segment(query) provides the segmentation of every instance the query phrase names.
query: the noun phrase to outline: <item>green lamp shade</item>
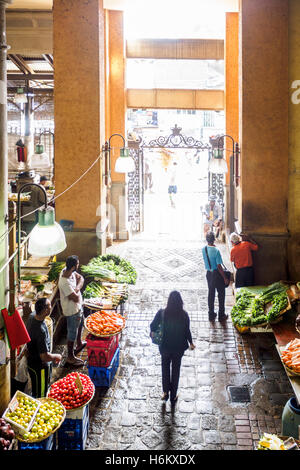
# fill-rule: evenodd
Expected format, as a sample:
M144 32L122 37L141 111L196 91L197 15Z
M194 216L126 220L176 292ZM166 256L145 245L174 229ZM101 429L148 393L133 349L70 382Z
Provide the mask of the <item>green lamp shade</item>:
M36 154L40 154L44 153L44 146L41 144L36 144L35 152Z
M213 150L213 154L214 158L218 159L216 158L222 159L223 157L223 149L221 148L216 148Z
M29 236L28 251L31 255L41 257L52 256L65 250L66 246L66 241L64 232L62 228L55 220L55 214L53 208L47 208L49 209L39 211L39 223L34 227Z

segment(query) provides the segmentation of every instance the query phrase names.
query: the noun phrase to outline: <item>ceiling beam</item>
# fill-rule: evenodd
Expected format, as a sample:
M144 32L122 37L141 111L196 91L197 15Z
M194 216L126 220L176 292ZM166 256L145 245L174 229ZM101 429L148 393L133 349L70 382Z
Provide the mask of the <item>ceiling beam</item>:
M213 110L224 110L224 90L214 90L208 89L200 90L178 89L127 89L127 108L140 108L175 109L190 109Z
M50 64L53 69L53 56L50 54L43 54L43 56L44 60Z
M36 95L43 94L53 94L54 90L54 88L31 88L33 87L27 89L28 93L31 93ZM10 86L7 88L7 92L13 94L17 93L18 87L14 87Z
M164 59L169 59L204 60L224 60L224 40L210 39L141 39L137 40L126 40L126 58L133 58Z
M7 75L7 79L10 80L16 81L21 80L19 81L26 80L54 80L54 75L52 74L47 73L45 74L38 73L34 74L23 74L12 73L8 73Z
M17 54L8 54L8 58L15 64L22 73L26 75L29 74L34 74L34 72L32 68L23 60L22 56L21 56Z

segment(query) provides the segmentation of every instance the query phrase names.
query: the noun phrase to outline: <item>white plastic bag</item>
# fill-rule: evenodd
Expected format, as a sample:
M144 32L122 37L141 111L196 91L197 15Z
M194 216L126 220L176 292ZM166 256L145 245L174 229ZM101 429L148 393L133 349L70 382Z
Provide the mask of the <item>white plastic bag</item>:
M21 359L18 366L17 373L14 379L20 382L27 382L27 381L29 378L28 370L27 365L27 359L25 355L21 358Z

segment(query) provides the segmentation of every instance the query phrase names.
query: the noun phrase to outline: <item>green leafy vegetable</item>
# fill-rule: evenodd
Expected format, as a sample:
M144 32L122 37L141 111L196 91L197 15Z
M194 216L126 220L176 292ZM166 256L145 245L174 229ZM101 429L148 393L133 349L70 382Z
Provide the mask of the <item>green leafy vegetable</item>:
M233 323L240 326L250 326L257 325L275 320L288 305L287 286L280 282L277 282L261 290L261 293L257 294L245 288L239 290L236 297L236 302L232 309L231 314ZM266 308L267 304L271 304L271 308Z
M87 265L81 267L81 272L87 276L97 278L105 277L105 272L109 277L107 279L115 280L119 283L136 284L137 275L136 271L130 262L122 258L117 255L111 254L107 254L105 255L99 256L91 259Z

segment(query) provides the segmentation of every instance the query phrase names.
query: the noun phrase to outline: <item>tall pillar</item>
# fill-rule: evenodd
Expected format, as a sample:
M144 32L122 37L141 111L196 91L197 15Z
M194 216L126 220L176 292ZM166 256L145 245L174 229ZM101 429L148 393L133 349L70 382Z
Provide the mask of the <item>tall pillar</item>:
M231 136L235 142L239 142L239 13L226 13L226 26L225 49L225 119L226 127L225 134ZM226 226L229 227L230 223L230 171L227 172L226 179ZM230 167L230 159L232 152L226 151L226 157L228 168ZM232 149L232 143L228 138L224 145L226 149ZM238 208L234 211L238 214Z
M257 284L269 282L287 278L287 242L288 238L287 221L288 179L288 0L241 0L240 23L240 128L242 193L242 230L251 234L261 246L255 258L255 280Z
M298 0L289 0L289 88L290 92L289 107L289 188L288 211L288 225L291 237L289 241L289 270L290 278L294 280L300 279L300 267L299 263L300 249L300 34L299 30L300 14L300 4Z
M7 221L8 211L8 153L7 130L7 70L6 65L7 57L6 30L6 18L5 13L6 5L12 2L9 0L0 0L0 238L0 267L8 260L8 250L7 237L2 238L8 227ZM0 414L3 413L10 400L10 364L0 365ZM0 275L0 300L3 307L7 306L6 289L8 286L8 269L4 269ZM0 338L2 341L4 332L3 328L4 326L2 317L0 314Z
M116 133L120 134L126 138L126 126L125 122L126 116L126 98L125 67L126 61L124 31L124 16L123 11L109 10L107 16L108 57L109 77L108 87L109 111L108 119L109 123L109 131L110 135ZM127 187L125 174L115 172L114 169L116 160L119 155L119 148L123 146L122 139L118 137L112 137L111 146L115 148L111 152L111 177L112 181L110 193L110 200L114 214L111 218L115 222L114 239L129 239L128 218Z
M56 194L60 194L86 171L98 157L105 140L105 73L104 69L105 51L104 13L102 0L54 0L53 9L53 25L55 84L54 91L55 141L55 182ZM79 254L81 261L86 262L90 257L105 251L106 234L101 232L100 226L106 214L104 187L102 179L104 159L97 162L89 172L70 190L56 200L56 220L66 219L74 221L73 232L67 232L67 249L59 256L64 257L73 253Z

